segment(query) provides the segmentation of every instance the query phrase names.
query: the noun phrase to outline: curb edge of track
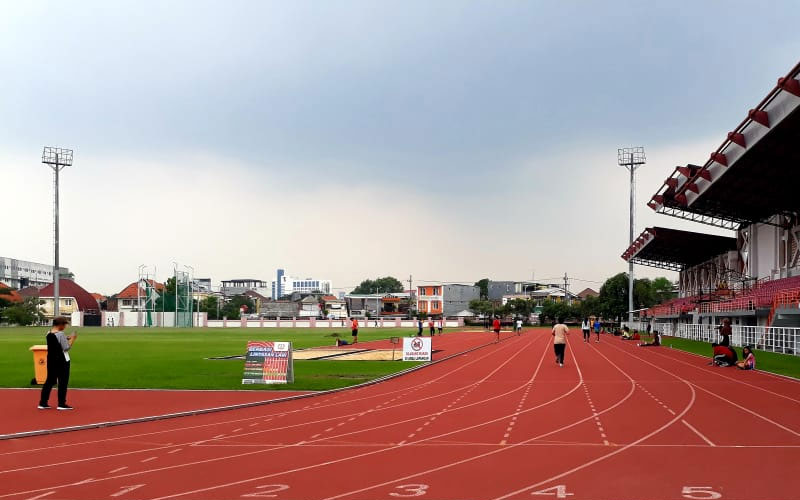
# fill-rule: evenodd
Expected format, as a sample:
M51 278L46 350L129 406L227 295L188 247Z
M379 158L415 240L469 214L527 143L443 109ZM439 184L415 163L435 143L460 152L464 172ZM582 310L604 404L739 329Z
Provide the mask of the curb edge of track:
M489 342L433 361L415 366L356 385L266 400L194 410L158 415L79 425L6 434L0 434L0 441L86 430L149 422L242 409L264 406L276 403L291 401L326 395L369 386L399 377L415 371L420 370L491 345L495 346L496 342Z

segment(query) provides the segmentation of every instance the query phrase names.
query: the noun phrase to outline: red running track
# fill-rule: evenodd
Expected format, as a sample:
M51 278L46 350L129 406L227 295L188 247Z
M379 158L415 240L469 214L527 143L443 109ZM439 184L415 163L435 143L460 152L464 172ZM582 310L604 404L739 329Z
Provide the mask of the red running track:
M578 335L572 334L565 368L554 365L550 332L532 330L380 384L261 407L147 423L0 442L0 499L157 499L180 498L219 499L261 498L290 499L376 499L419 498L435 500L564 498L575 500L759 499L782 500L798 499L800 450L800 383L763 373L708 367L705 359L665 348L642 348L605 335L599 343L583 343ZM473 343L475 334L452 335Z

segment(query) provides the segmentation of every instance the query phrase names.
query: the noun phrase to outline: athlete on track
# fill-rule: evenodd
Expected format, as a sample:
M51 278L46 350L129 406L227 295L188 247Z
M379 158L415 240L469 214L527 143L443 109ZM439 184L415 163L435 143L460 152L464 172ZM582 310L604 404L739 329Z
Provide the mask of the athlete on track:
M500 335L501 325L499 318L500 317L495 317L494 321L493 322L493 329L496 335L496 339L495 343L499 343L500 339Z
M556 357L556 363L563 367L565 349L566 347L566 338L569 332L568 327L564 324L562 319L559 319L558 323L552 328L552 334L554 337L554 349Z
M589 319L590 318L585 318L582 323L581 326L583 337L584 343L588 343L590 341L591 323Z

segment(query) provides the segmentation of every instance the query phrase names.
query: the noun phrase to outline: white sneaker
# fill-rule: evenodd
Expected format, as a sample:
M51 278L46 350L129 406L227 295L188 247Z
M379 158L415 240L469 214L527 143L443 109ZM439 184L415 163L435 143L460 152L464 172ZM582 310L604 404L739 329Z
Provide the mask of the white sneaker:
M564 366L563 363L558 364L561 366L559 367L563 367Z

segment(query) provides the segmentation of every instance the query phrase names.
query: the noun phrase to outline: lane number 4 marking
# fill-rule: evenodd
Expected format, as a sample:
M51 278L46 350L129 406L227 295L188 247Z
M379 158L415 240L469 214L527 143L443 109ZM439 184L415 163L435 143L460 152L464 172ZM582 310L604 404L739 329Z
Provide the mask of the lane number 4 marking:
M712 490L712 487L708 486L684 486L681 493L684 498L696 500L714 500L722 498L722 494Z
M397 492L390 493L390 496L403 498L414 497L422 496L426 494L429 486L425 484L407 484L395 487L405 491L401 493Z
M552 487L532 492L531 495L550 496L555 496L555 498L564 499L575 494L571 493L568 493L565 485L557 485Z

